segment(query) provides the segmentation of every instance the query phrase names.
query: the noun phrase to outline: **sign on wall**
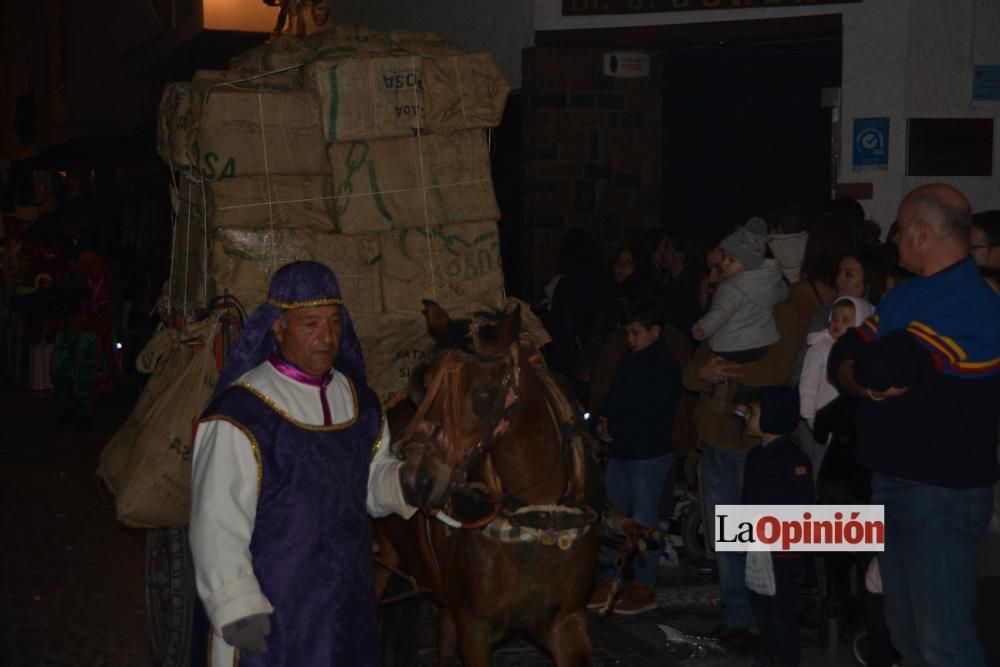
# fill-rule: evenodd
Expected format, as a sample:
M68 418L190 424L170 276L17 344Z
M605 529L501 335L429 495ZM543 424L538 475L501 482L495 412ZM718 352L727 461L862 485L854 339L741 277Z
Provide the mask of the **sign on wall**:
M619 78L638 78L650 76L650 57L647 53L618 51L603 54L603 75Z
M755 9L781 7L799 7L817 5L858 3L862 0L562 0L562 16L652 13L697 10Z
M872 118L854 118L853 135L853 156L852 160L853 170L888 170L889 146L889 125L890 119L886 117L874 117Z

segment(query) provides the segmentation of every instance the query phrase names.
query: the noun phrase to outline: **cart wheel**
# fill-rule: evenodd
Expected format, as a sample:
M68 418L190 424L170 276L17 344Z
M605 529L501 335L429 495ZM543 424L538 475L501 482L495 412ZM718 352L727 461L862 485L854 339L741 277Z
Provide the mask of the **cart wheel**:
M152 529L147 531L145 576L147 624L153 666L158 667L189 667L191 651L191 635L195 597L194 576L186 529Z

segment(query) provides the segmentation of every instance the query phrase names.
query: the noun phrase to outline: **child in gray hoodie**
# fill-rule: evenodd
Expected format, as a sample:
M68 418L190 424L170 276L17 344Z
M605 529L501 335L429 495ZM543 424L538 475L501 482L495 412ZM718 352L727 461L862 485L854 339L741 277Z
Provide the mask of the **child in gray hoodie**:
M725 238L720 244L723 255L722 267L723 279L715 292L710 310L692 327L692 335L698 341L707 339L712 351L731 362L749 362L764 358L768 346L778 341L780 337L773 315L773 307L788 298L788 286L784 281L780 265L773 259L765 259L767 244L767 223L759 217L753 217L743 226Z

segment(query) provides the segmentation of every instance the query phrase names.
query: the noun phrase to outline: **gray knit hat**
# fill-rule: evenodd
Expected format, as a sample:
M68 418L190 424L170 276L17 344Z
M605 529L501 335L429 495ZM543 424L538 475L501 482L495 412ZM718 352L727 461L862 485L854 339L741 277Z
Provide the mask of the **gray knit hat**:
M746 269L751 270L758 269L764 259L767 246L767 223L761 217L752 217L744 225L728 236L719 244L722 249L740 261Z

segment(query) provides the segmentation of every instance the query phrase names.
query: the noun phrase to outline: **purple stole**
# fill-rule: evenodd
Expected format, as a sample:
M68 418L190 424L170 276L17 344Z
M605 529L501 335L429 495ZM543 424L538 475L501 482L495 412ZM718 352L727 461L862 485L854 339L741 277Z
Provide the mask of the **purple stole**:
M246 667L273 665L304 667L376 667L381 664L377 639L377 621L374 596L372 542L366 508L368 472L374 446L382 432L383 418L380 402L372 389L351 383L357 407L355 420L338 425L312 426L294 422L271 406L261 395L241 385L232 385L210 403L202 419L224 418L237 424L251 438L258 459L259 491L255 524L250 547L254 571L264 594L274 606L266 656L243 652L238 663ZM322 397L326 424L331 422L324 392L330 379L308 375L283 360L269 360L284 374L318 387Z

